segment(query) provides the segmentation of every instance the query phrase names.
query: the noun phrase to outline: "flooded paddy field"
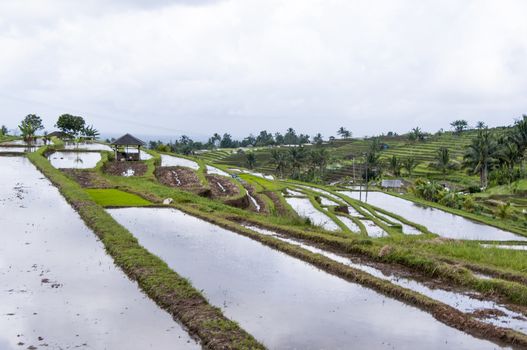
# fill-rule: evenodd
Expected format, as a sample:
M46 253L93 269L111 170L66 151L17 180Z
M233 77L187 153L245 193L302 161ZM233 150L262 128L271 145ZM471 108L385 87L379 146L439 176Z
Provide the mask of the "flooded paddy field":
M168 155L162 154L161 157L161 166L164 167L169 167L178 166L190 168L194 170L199 170L199 166L198 163L194 162L194 161L179 157Z
M217 175L223 176L230 177L230 174L216 167L210 166L211 165L206 165L207 172L208 174Z
M149 208L108 209L113 217L132 232L143 246L166 261L168 265L180 274L190 279L195 287L202 290L212 304L221 308L226 316L238 322L245 329L271 349L349 349L350 345L358 349L410 349L414 348L433 349L491 349L500 348L496 344L475 338L460 331L442 324L427 313L353 283L348 282L319 270L311 265L274 250L248 238L216 226L173 209Z
M18 146L0 146L0 153L22 153L31 152L35 150L35 147L31 147L27 146L28 147Z
M53 153L48 156L49 161L54 167L59 169L63 168L72 169L85 169L94 168L101 159L101 154L97 152L58 151Z
M487 225L483 224L437 209L420 205L404 199L380 192L368 192L366 201L366 195L363 191L362 196L362 200L372 205L391 212L415 223L425 226L432 232L447 238L471 240L520 241L525 241L527 238ZM343 191L342 194L354 199L359 199L359 192L355 191Z
M340 230L339 226L328 216L318 210L314 206L308 198L286 197L287 202L295 211L299 216L310 219L312 224L315 225L320 226L327 230L332 231L336 231Z
M113 149L109 146L104 144L98 143L79 143L77 144L69 143L64 146L65 149L72 150L78 149L82 150L97 151L113 151Z
M490 300L484 300L480 294L474 292L468 293L441 288L431 281L426 282L417 280L405 275L396 269L386 266L382 269L359 261L355 261L350 258L321 249L294 239L287 238L278 233L252 225L243 225L247 228L259 233L272 236L283 241L324 256L332 260L362 271L381 279L389 281L394 284L409 289L446 304L462 312L474 314L484 322L501 327L509 328L522 333L527 334L527 317L522 313L514 310ZM479 278L487 279L491 277L484 276Z
M149 299L115 266L94 234L60 195L57 189L24 157L0 157L0 226L0 330L0 349L150 349L196 349L201 348L169 315Z

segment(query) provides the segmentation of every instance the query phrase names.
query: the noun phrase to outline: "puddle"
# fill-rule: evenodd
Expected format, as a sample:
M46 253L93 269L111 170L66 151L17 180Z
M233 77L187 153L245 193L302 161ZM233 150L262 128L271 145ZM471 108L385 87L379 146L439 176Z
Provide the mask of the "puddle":
M128 168L125 172L124 171L121 175L125 177L129 177L134 176L135 172L134 169L129 168L129 170Z
M73 150L78 149L82 150L97 151L113 151L113 149L109 146L104 144L98 143L81 143L77 144L69 143L70 144L65 144L64 148L66 149Z
M208 165L206 165L207 173L210 174L218 175L223 176L230 177L230 174L218 168Z
M136 235L141 245L160 257L174 270L191 280L194 286L205 294L208 300L271 349L349 349L351 344L358 349L495 349L498 345L478 339L440 323L427 313L358 285L343 280L250 239L172 209L146 208L108 209L114 218Z
M487 225L481 224L456 215L445 212L441 210L416 204L410 201L380 192L368 192L367 202L370 204L394 213L412 222L425 226L432 232L447 238L471 240L487 240L504 241L509 240L522 241L527 240L527 238ZM354 199L358 199L360 193L356 192L348 191L341 193ZM363 193L363 197L363 201L365 197L365 193Z
M332 231L336 231L340 230L339 226L329 217L315 208L308 198L287 197L285 199L287 202L299 216L310 219L313 225L320 226L327 230Z
M360 220L364 225L366 229L368 236L374 238L385 237L389 235L382 228L375 224L372 220L363 219L361 220Z
M0 189L0 311L0 349L50 348L55 349L89 348L94 349L165 349L169 348L188 349L200 348L170 316L142 293L114 264L112 259L106 254L103 246L59 193L28 160L22 157L0 157L1 174Z
M48 158L51 164L56 168L68 168L83 169L94 168L101 159L100 153L96 152L78 152L72 151L70 152L55 152L51 154Z
M482 247L487 248L492 248L503 249L514 250L527 251L527 245L507 245L487 244L481 244Z
M454 292L436 288L432 288L418 281L392 274L387 274L377 268L363 264L355 263L350 259L340 255L323 250L301 242L283 237L275 232L250 225L243 225L244 227L265 235L270 235L283 241L303 248L314 253L320 254L330 259L367 273L378 278L389 281L394 284L417 292L421 294L448 305L464 313L471 313L481 310L495 309L501 312L505 315L492 318L480 318L481 321L498 326L503 327L510 328L523 333L527 333L527 318L521 314L510 310L503 306L491 301L480 300L469 295ZM491 278L483 275L479 278Z
M162 154L161 157L161 166L179 166L186 167L190 168L194 170L198 170L199 169L199 165L195 162L184 158L168 155Z

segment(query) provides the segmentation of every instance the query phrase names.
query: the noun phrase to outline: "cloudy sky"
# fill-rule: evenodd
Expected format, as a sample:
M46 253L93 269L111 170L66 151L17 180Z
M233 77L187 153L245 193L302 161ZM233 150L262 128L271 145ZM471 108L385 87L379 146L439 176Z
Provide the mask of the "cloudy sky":
M494 125L509 124L527 110L527 1L521 0L429 0L185 0L83 0L0 0L0 122L13 129L28 112L41 115L50 131L59 113L79 114L104 133L131 132L141 134L177 135L186 134L198 138L217 132L240 136L264 129L275 131L293 127L303 133L333 135L338 127L347 126L357 137L393 130L402 133L417 125L432 132L447 127L451 120L462 118L473 124L480 119Z

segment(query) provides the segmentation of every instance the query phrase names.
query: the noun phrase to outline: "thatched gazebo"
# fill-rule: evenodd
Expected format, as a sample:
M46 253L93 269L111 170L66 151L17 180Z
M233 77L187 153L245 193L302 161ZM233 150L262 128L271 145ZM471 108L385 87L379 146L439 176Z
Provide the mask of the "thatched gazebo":
M115 159L118 161L139 161L140 157L141 147L145 145L145 143L139 139L127 133L114 141L111 145L112 145L115 151Z

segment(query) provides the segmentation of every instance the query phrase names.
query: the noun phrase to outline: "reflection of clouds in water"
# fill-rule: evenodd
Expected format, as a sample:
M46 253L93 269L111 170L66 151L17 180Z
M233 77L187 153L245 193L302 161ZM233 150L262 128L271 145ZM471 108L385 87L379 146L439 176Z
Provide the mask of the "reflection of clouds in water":
M270 348L290 348L305 349L310 348L347 349L351 343L357 349L384 348L388 342L393 348L433 348L494 349L494 344L477 339L437 321L433 316L356 284L351 283L322 271L311 265L270 248L250 239L173 209L127 208L107 210L113 217L133 233L144 247L161 258L183 276L189 278L197 289L203 289L208 300L217 307L222 307L225 314Z
M0 349L17 349L18 341L25 342L24 347L46 343L52 348L72 348L86 343L92 348L123 348L142 349L151 347L154 341L154 348L170 348L174 343L176 348L196 348L193 343L187 344L188 336L168 315L140 292L135 283L131 282L114 264L112 259L106 255L103 246L51 184L24 158L0 158L0 198L8 198L15 187L23 187L25 192L22 201L1 201L1 207L9 212L9 218L0 215L0 242L0 267L12 266L2 271L0 282L0 310L16 313L9 317L0 314L0 328L3 334L14 334L11 340L0 339ZM52 288L51 283L41 283L44 278L62 285L58 288ZM13 235L12 232L23 232L23 235ZM39 342L37 336L41 336L45 339ZM15 336L23 333L23 337ZM25 208L20 207L21 202Z

